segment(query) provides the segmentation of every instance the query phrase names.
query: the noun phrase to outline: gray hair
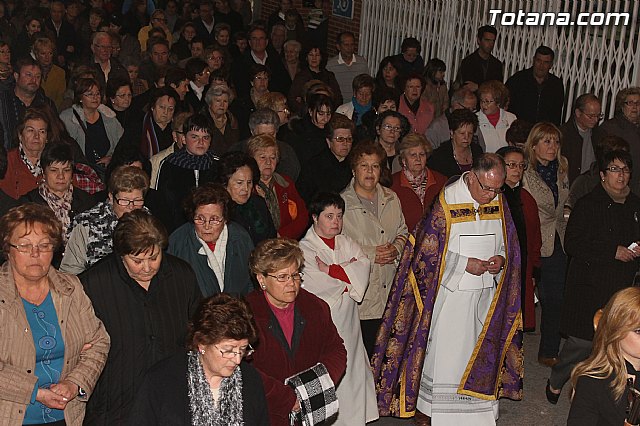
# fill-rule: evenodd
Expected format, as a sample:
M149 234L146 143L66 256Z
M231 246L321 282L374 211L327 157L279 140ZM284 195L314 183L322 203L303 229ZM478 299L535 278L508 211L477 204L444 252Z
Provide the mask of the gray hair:
M452 94L452 95L450 103L452 105L458 104L463 104L465 99L475 97L474 93L470 90L466 88L461 88L457 90Z
M302 47L301 43L296 40L289 40L284 43L283 47L286 48L289 46L294 46L298 52L300 52L302 48Z
M483 153L483 154L474 158L473 159L472 171L478 173L486 173L492 170L501 170L504 176L506 176L506 165L504 159L500 155L493 153Z
M276 130L280 127L280 121L278 116L276 112L270 109L266 108L261 108L263 109L258 109L250 115L248 126L253 136L255 130L258 125L273 125Z
M218 84L216 85L212 85L207 92L205 96L205 101L207 105L210 105L214 97L218 97L223 95L227 95L229 103L230 105L234 99L233 93L229 87L225 84Z
M615 104L615 113L617 114L622 113L624 102L626 102L627 97L633 95L640 95L640 87L629 87L619 91L616 97Z

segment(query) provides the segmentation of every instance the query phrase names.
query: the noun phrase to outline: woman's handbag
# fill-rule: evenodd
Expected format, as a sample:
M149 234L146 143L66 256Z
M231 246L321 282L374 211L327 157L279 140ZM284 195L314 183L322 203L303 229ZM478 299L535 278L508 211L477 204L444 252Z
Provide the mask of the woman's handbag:
M335 390L335 386L325 366L321 363L318 363L312 367L286 379L284 382L293 388L299 401L301 409L299 413L291 413L290 419L292 426L297 421L301 421L304 426L312 426L322 422L334 415L338 413L338 402Z

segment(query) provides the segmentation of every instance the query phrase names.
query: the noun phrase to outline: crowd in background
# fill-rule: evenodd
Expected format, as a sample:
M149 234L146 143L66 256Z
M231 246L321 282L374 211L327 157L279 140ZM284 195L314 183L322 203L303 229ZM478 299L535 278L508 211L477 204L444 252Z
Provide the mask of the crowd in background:
M109 0L0 1L0 234L5 263L0 270L0 365L0 424L23 424L157 424L160 419L204 425L223 419L250 424L288 424L290 413L310 412L299 395L283 381L321 362L326 368L318 377L333 380L340 405L336 424L356 425L379 418L369 361L405 244L450 179L470 171L482 153L498 153L506 164L503 194L516 227L520 251L522 329L536 329L534 293L541 306L539 362L553 369L545 393L554 405L576 365L606 344L594 336L591 318L618 291L634 284L640 251L640 174L632 171L640 162L640 87L625 88L616 95L615 116L604 121L599 95L588 92L567 101L571 119L562 121L565 94L562 79L551 72L557 52L544 45L534 50L530 67L505 77L503 63L492 54L499 31L483 25L477 32L477 49L464 58L451 82L446 81L447 64L437 58L423 58L419 39L404 38L400 51L373 65L357 53L356 35L346 31L329 41L329 3L315 0L304 17L286 0L265 20L255 19L246 0L185 1ZM625 388L616 380L610 407L599 411L590 404L594 418L627 409ZM638 370L639 350L628 348L620 354ZM601 362L596 378L608 378L606 369ZM594 378L583 362L577 372ZM334 43L338 54L329 58L328 45ZM164 392L175 387L177 402Z

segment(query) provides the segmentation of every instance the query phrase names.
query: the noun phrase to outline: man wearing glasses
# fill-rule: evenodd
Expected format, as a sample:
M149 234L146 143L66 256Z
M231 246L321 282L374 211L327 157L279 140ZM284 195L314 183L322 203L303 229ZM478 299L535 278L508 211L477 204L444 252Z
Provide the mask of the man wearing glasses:
M112 43L111 34L100 31L93 34L93 40L91 45L91 49L93 56L90 61L90 65L98 71L97 78L100 82L102 87L106 87L106 84L110 78L118 77L128 79L128 72L118 60L112 57Z
M474 158L472 169L444 188L430 213L417 226L405 249L388 302L372 360L378 395L378 406L381 416L415 417L416 424L459 424L494 425L498 416L498 397L505 396L515 400L522 398L522 343L520 307L520 252L514 224L501 192L506 174L504 160L496 154L488 153Z
M562 153L567 159L569 163L569 171L568 175L570 184L582 173L589 171L592 164L596 159L593 145L599 131L598 124L603 117L601 103L599 99L591 93L587 93L579 96L575 101L575 108L572 116L560 129L562 133Z

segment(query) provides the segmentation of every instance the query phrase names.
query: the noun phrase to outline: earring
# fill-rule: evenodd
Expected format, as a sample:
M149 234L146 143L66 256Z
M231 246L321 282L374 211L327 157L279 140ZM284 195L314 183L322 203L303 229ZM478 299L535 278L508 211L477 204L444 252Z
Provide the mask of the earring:
M600 180L603 182L606 180L603 178Z
M203 349L201 349L199 350L200 354L204 354L205 352L205 350Z
M266 286L265 285L261 285L261 288L264 290L266 290Z

